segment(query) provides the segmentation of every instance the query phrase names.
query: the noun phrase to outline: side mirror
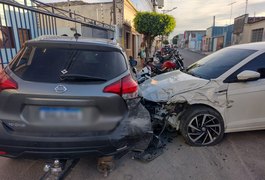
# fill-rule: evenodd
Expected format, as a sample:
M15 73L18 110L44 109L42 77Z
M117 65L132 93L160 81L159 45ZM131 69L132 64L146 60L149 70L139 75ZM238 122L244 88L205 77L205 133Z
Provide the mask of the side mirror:
M254 81L259 79L260 77L260 73L256 72L257 71L246 70L242 72L237 75L238 82L239 81Z

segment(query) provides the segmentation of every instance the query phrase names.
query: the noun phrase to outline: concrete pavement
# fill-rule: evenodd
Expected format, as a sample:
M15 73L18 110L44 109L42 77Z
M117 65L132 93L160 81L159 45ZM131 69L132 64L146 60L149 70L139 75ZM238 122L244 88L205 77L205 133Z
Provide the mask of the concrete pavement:
M138 180L142 179L147 180L184 180L188 179L195 180L253 180L261 180L265 179L265 173L264 169L265 165L265 154L264 150L265 146L265 131L257 131L253 132L233 133L226 135L226 136L223 142L215 146L209 147L192 147L185 144L181 135L174 139L172 143L168 144L163 155L162 155L150 163L144 163L131 159L131 153L121 159L116 161L116 169L105 179L103 175L98 173L96 169L96 158L83 158L66 178L68 180L92 180L96 179L123 180ZM42 174L42 169L44 165L44 161L40 160L36 161L30 160L13 160L4 158L0 158L0 180L12 180L21 179L19 180L39 179Z
M112 180L137 180L141 179L148 180L184 180L188 179L195 180L246 180L260 180L265 179L265 173L264 169L265 165L265 154L263 150L265 147L265 141L263 141L265 135L265 131L258 131L254 132L249 132L228 134L221 144L211 147L192 147L185 144L182 137L178 136L174 141L167 146L164 154L153 161L149 163L144 163L131 159L129 154L116 162L116 170L112 172L107 179ZM85 158L79 163L68 177L67 179L106 179L96 171L95 165L96 161L93 159Z

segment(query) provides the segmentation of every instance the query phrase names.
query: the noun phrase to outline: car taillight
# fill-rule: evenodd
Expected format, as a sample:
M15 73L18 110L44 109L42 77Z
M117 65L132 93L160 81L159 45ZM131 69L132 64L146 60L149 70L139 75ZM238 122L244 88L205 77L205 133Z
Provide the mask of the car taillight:
M138 97L138 85L133 79L131 76L132 75L128 75L126 76L120 80L109 85L104 88L103 92L108 93L114 93L120 95L125 99L132 99Z
M17 83L11 78L6 74L4 70L3 70L1 71L0 72L0 93L2 90L9 89L17 89L18 87Z
M4 155L8 154L8 153L4 151L0 151L0 155Z

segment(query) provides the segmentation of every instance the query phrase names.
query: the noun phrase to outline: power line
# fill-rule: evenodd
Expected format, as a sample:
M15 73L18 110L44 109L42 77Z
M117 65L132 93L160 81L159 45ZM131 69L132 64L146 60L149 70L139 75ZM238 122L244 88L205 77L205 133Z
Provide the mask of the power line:
M228 6L231 6L230 15L230 23L231 25L232 13L233 4L237 3L235 2L230 2L232 3L228 4Z
M248 6L248 0L246 0L245 13L246 14L247 14Z

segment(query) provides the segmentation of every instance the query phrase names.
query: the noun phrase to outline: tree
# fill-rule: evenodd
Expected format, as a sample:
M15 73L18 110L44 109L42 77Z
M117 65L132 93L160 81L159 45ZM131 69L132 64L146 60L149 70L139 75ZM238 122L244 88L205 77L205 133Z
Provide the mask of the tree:
M178 35L177 35L175 36L174 36L172 41L174 45L175 44L178 44Z
M176 22L173 16L165 14L162 14L154 12L137 12L137 13L134 19L134 26L136 30L140 33L144 35L144 40L147 44L147 57L151 56L150 55L152 45L154 40L156 36L161 35L167 35L171 33L174 29L176 25Z
M164 40L162 43L166 45L170 44L169 43L169 41L168 40Z

